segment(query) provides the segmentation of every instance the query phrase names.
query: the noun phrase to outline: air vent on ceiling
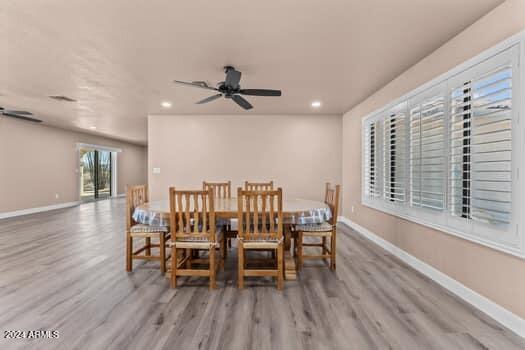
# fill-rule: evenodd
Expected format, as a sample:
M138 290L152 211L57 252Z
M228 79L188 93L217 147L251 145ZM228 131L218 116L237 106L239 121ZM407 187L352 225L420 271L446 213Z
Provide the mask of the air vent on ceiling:
M70 98L66 96L58 95L51 95L50 98L60 101L67 102L78 102L74 99Z

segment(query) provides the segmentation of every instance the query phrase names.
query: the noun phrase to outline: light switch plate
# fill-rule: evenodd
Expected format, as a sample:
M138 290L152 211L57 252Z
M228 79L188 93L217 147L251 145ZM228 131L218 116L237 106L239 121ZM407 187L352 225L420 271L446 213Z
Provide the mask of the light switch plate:
M161 169L159 168L153 168L153 174L159 174L161 173Z

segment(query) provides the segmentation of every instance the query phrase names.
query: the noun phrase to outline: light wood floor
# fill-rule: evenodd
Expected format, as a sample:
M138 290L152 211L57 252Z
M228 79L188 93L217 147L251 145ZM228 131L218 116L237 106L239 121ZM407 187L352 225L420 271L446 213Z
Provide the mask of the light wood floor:
M134 273L126 274L124 259L124 199L84 204L79 207L0 221L0 349L34 348L61 349L253 349L525 349L525 341L486 316L448 293L440 287L346 227L340 227L338 239L338 269L334 274L325 268L304 268L297 281L287 281L283 292L276 291L273 281L249 281L253 286L241 291L236 290L234 250L227 264L226 272L219 274L219 289L210 293L204 279L181 280L180 289L172 290L153 263L136 263ZM56 330L60 332L60 339L18 340L3 339L4 330Z

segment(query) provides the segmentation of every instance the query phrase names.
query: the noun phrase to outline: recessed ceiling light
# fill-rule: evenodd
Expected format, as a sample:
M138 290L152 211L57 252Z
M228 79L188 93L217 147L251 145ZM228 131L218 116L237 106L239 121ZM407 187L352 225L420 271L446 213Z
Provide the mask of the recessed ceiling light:
M90 126L89 129L94 130L98 129L97 128L96 126Z
M315 108L319 108L321 106L321 102L319 101L313 101L311 104L311 106Z
M172 107L172 103L168 101L163 101L161 104L162 107L165 108L170 108Z

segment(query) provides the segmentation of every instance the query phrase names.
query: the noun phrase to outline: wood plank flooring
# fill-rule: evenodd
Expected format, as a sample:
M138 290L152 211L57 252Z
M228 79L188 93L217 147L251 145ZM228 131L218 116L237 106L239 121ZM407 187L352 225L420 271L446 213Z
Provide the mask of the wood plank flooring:
M231 249L225 272L218 275L218 290L209 292L206 279L181 279L178 289L173 291L154 263L136 263L132 273L125 273L124 248L124 200L119 199L87 204L73 208L0 221L0 349L339 349L525 349L525 341L485 315L450 294L442 288L343 225L338 236L338 268L335 273L326 268L306 267L299 275L297 281L287 281L283 292L277 291L272 280L248 280L246 290L238 291L236 287L235 251ZM4 330L55 330L60 332L59 339L3 339Z

